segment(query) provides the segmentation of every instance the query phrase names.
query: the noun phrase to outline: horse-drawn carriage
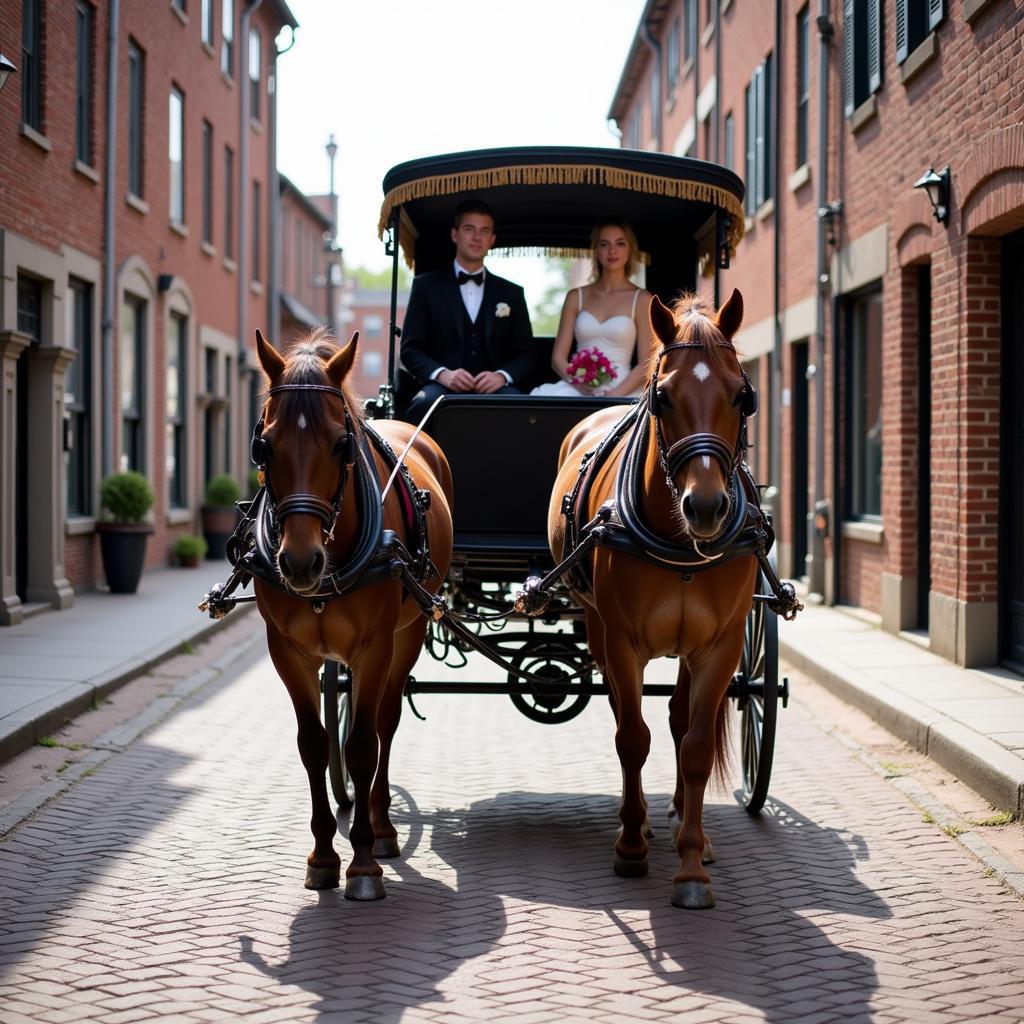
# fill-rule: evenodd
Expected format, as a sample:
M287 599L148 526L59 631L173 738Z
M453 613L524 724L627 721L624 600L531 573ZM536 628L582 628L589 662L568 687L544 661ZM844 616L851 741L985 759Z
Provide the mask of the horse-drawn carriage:
M791 585L779 582L768 556L774 538L746 463L746 420L757 409L755 396L730 344L743 310L737 294L719 309L719 269L726 268L743 231L742 184L731 171L709 163L635 151L554 147L478 151L406 162L385 176L380 230L393 261L389 379L368 405L365 425L350 414L343 384L355 343L338 353L325 352L322 376L299 376L260 338L260 357L278 405L272 422L269 401L253 442L253 458L268 474L267 487L248 512L231 551L237 574L255 576L269 593L259 602L268 624L287 616L270 607L273 589L289 593L282 601L308 602L326 627L324 608L363 587L392 582L403 607L416 605L427 620L427 649L442 660L477 650L501 666L506 682L413 678L407 670L388 685L410 701L418 693L506 694L527 717L551 725L570 720L597 694L609 696L619 721L620 759L638 717L639 692L678 698L671 717L678 753L707 725L713 739L701 743L698 795L684 756L678 774L676 831L695 830L701 844L699 808L725 714L739 714L742 757L741 803L755 814L767 797L779 701L787 701L786 681L778 678L777 617L799 609ZM424 439L392 426L406 395L396 363L400 331L395 319L399 259L420 273L451 263L450 226L456 205L468 196L481 197L497 214L499 250L585 255L592 223L612 211L630 221L641 250L659 346L640 402L591 397L453 395L442 398L424 427L452 471L451 559L446 536L429 548L426 520L451 498L442 468L423 481ZM694 619L731 638L713 657L726 665L727 688L703 680L704 655L681 658L677 685L643 683L638 667L636 716L630 698L610 690L600 670L623 663L616 652L616 613L600 607L610 579L652 620L664 618L652 580L670 579L681 603L676 620L650 628L684 636L684 607L693 597ZM309 639L310 661L326 658L320 680L328 742L327 762L336 803L343 809L367 799L386 818L387 795L355 793L349 769L367 743L354 716L360 681L322 640ZM294 415L313 415L316 400L345 404L343 432L338 416L331 458L342 460L341 482L309 485L300 493L270 454L285 439L271 428L291 401ZM352 490L361 519L370 517L369 505L401 491L407 530L399 508L394 523L379 522L377 548L331 572L331 553L348 477L370 478L378 465L376 491L361 497ZM285 516L323 528L323 546L304 563L299 587L284 569ZM673 902L698 908L712 903L701 867L678 876ZM669 536L650 522L648 489L659 488L683 510ZM303 711L288 678L286 657L274 657L300 714L300 747L314 788L314 835L322 812L312 767L321 762L303 748ZM625 876L646 870L646 841L616 849L616 870ZM638 779L632 797L624 790L623 830L647 821ZM712 418L697 423L685 398L686 388L712 377L701 405ZM685 506L690 494L711 486L710 526ZM694 301L671 312L664 304L685 293L714 290L715 310ZM364 899L384 894L350 867L347 894ZM318 837L306 884L331 884ZM375 833L375 856L397 854L393 830ZM679 652L686 642L649 641L647 655ZM232 605L230 589L211 592L211 614ZM401 707L376 726L386 748ZM552 339L538 339L538 366L543 375ZM696 806L696 823L683 821L684 789ZM446 568L430 583L431 560L439 549Z

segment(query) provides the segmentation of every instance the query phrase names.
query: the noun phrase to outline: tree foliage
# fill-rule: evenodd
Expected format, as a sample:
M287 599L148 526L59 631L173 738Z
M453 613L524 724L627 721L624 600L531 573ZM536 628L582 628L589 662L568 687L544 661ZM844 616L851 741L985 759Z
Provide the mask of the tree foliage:
M570 285L572 266L572 261L567 258L549 258L547 262L551 283L545 290L542 297L532 311L531 320L534 335L543 337L556 335L563 302Z
M371 291L390 290L392 272L390 267L375 271L362 266L350 266L346 265L344 269L345 277L354 280L360 289ZM400 260L398 266L398 285L400 291L408 291L411 286L411 275L404 263Z

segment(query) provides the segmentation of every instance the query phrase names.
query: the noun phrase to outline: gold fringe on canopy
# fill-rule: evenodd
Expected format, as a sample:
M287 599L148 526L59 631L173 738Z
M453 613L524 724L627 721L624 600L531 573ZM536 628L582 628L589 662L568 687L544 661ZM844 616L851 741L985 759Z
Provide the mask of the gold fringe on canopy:
M591 248L587 247L528 245L521 245L503 246L499 243L490 250L489 255L496 255L512 257L542 257L590 260L592 256ZM642 251L638 256L638 261L645 265L649 265L650 257L648 253Z
M389 226L392 213L395 208L415 199L505 186L526 185L595 185L711 204L731 214L731 224L727 242L732 254L744 234L744 211L740 202L730 191L704 182L685 180L597 165L516 165L444 175L429 176L397 186L386 195L381 209L377 236L382 238ZM402 230L401 242L408 263L412 263L411 242Z

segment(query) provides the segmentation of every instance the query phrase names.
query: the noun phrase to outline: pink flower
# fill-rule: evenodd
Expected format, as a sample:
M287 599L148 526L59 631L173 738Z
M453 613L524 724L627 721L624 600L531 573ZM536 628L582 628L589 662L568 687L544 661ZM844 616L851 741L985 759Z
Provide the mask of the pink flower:
M606 355L595 347L594 348L578 350L568 364L567 370L570 377L590 387L595 389L611 382L617 378L617 372Z

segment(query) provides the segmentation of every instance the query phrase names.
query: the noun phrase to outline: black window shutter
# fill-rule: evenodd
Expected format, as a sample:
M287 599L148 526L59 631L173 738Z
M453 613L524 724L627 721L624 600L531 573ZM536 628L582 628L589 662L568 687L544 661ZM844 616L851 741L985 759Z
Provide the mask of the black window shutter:
M846 116L850 117L853 113L856 106L854 91L854 59L855 55L854 24L854 0L843 0L843 68L844 110Z
M908 28L910 0L895 0L895 33L896 61L898 65L904 62L909 54L909 33Z
M878 91L881 86L882 75L881 54L881 0L867 0L867 37L866 58L869 95Z
M942 22L945 12L945 0L928 0L928 27L929 31L934 29Z

